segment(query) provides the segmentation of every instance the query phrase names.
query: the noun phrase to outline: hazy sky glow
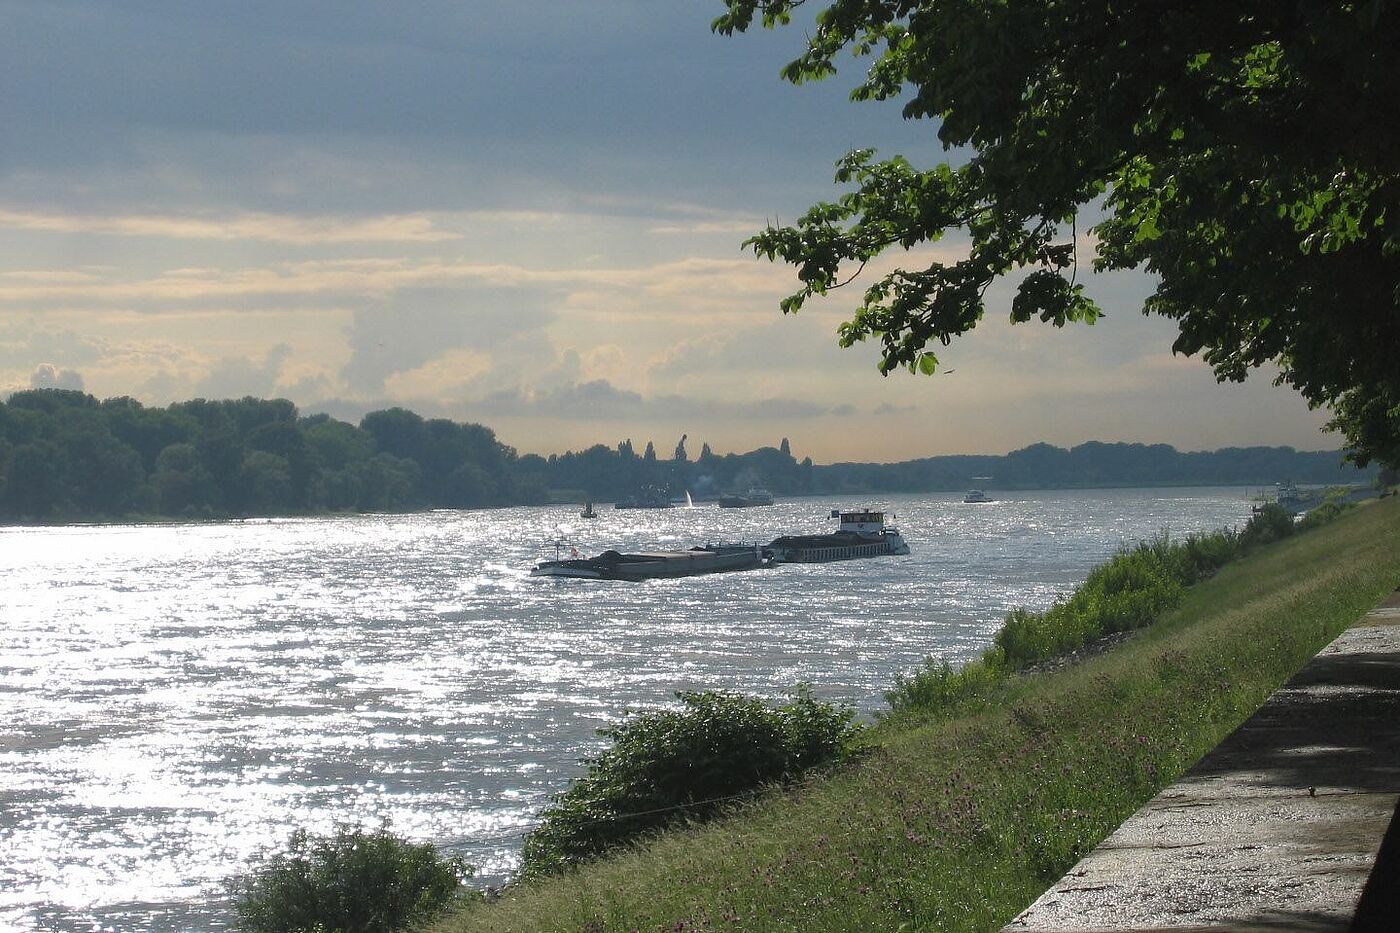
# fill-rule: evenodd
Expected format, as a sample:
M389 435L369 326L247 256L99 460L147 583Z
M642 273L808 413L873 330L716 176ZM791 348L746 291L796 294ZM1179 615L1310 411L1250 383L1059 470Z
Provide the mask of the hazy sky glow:
M840 291L796 317L782 318L776 304L795 284L790 269L754 260L738 244L769 218L790 219L815 200L833 197L832 164L846 149L866 144L925 164L939 157L931 125L902 123L894 106L845 103L850 78L794 89L776 75L798 48L800 29L723 39L708 32L719 0L568 0L374 3L0 2L0 379L0 390L48 384L162 403L194 396L280 396L348 418L391 404L487 425L522 451L549 452L627 437L668 451L682 432L723 452L791 438L795 452L822 462L1003 451L1034 441L1139 440L1193 449L1239 444L1337 445L1297 395L1260 376L1241 386L1217 386L1203 363L1170 356L1174 327L1136 312L1151 283L1142 275L1101 276L1091 287L1109 314L1096 328L1008 326L1009 288L994 289L987 323L942 354L949 375L879 377L874 346L838 349L834 330L857 297Z

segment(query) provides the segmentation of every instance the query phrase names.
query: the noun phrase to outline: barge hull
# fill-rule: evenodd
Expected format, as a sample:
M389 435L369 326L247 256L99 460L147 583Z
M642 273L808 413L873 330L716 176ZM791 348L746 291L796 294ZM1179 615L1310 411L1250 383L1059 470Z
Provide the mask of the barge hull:
M666 579L756 569L770 564L767 553L755 547L696 548L690 551L625 554L610 550L595 558L545 562L534 568L531 575L616 580L636 582L651 579Z

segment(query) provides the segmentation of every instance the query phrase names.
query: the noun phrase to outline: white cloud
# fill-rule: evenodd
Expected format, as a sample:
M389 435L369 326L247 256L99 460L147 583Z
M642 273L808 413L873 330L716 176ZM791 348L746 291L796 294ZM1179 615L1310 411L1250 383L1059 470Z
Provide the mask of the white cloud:
M284 366L293 354L292 348L284 343L279 343L268 350L262 361L243 357L225 357L216 361L209 371L195 386L193 391L196 396L210 398L236 398L248 395L267 397L278 394L277 388Z
M726 235L746 238L763 228L763 222L752 219L738 219L721 221L702 221L680 224L662 224L651 227L648 232L655 235Z
M488 352L468 347L460 347L448 351L419 366L396 372L383 379L383 390L390 398L413 398L446 400L491 372L494 360Z
M35 389L63 389L80 391L84 390L84 380L80 373L72 369L61 368L49 363L41 363L34 369L29 378L29 387Z
M418 371L419 382L430 373L451 378L445 367L427 370L422 369L447 352L460 349L497 350L517 340L544 344L540 331L552 320L542 293L529 289L416 289L397 295L393 302L382 302L356 311L346 333L352 354L340 373L350 392L359 395L374 395L385 391L386 381L398 374Z
M459 239L462 234L439 228L431 216L424 214L409 214L357 217L278 215L265 213L243 213L213 216L188 216L172 214L121 214L105 215L8 209L0 208L0 227L35 232L106 235L198 240L262 240L303 245L369 242L395 242L428 243Z
M776 280L772 268L746 258L729 260L693 256L646 265L608 268L529 267L506 262L483 262L460 258L371 257L281 262L268 265L230 269L180 267L145 278L126 279L114 274L66 282L0 281L0 304L30 304L59 301L101 303L175 303L251 296L320 297L352 295L382 297L409 288L485 286L496 287L551 287L570 291L570 304L581 303L590 311L630 308L612 292L633 290L645 299L640 309L655 313L659 299L688 298L700 303L733 304L734 295L759 290L771 295ZM602 296L598 303L574 301L579 295Z
M680 421L686 419L720 421L728 419L761 420L790 420L853 415L856 409L848 403L830 404L813 400L779 397L763 397L734 399L693 397L676 394L643 395L639 392L618 387L606 380L598 380L560 385L546 389L529 388L498 391L467 405L473 410L488 414L517 417L540 416L614 421L635 420L655 420Z

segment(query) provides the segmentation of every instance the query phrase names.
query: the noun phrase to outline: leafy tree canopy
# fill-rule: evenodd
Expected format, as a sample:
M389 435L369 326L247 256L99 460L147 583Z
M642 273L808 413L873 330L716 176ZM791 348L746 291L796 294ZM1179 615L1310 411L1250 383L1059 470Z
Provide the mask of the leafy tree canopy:
M785 312L852 280L866 263L894 246L909 250L962 230L969 242L965 258L901 268L870 283L839 337L844 347L871 337L882 343L881 370L936 371L936 347L974 328L984 315L986 289L1001 276L1018 278L1010 320L1092 323L1102 314L1078 278L1078 219L1093 216L1094 269L1146 268L1160 283L1143 310L1178 322L1174 352L1202 355L1220 380L1243 380L1250 370L1270 362L1313 406L1330 406L1358 461L1400 462L1400 110L1400 4L1389 0L830 0L816 14L806 49L781 72L795 84L832 75L843 51L868 60L869 68L851 95L858 100L900 99L906 119L936 119L938 140L968 158L921 169L900 156L879 161L872 150L854 150L839 161L835 180L850 189L834 202L816 204L792 226L771 226L746 242L756 254L796 265L802 288L781 303ZM805 0L729 0L714 29L723 34L786 24Z

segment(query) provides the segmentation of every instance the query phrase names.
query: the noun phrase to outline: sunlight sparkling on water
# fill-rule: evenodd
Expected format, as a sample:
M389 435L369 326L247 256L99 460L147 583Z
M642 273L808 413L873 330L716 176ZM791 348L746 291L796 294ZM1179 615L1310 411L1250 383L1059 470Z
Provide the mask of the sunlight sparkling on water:
M958 661L978 653L1013 606L1044 607L1124 542L1242 523L1250 511L1242 489L1023 492L980 506L949 496L884 497L877 503L894 512L913 555L638 584L529 578L528 571L562 537L589 555L607 548L651 549L827 530L829 507L865 504L808 498L750 510L603 511L588 523L571 507L179 525L0 529L0 929L202 930L229 926L225 881L300 826L324 832L339 822L391 825L398 834L433 842L478 864L484 882L507 876L533 816L599 746L594 731L628 710L664 704L677 689L726 688L775 697L806 680L823 696L875 711L895 676L931 654Z

